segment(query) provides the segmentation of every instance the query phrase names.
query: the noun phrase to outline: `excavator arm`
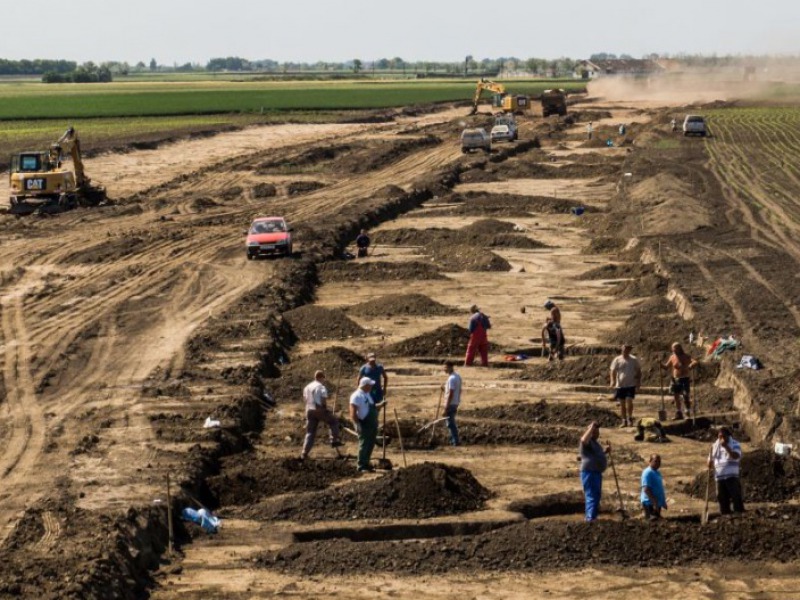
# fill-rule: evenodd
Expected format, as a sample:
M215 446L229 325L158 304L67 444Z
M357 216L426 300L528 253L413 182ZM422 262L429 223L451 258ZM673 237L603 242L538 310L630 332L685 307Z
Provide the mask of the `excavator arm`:
M478 107L481 96L484 90L487 90L502 95L506 95L505 87L501 84L482 78L477 82L476 89L474 96L472 109L469 115L475 115L478 111Z
M65 150L69 153L72 159L75 173L75 181L78 188L84 188L89 185L90 179L86 176L81 154L80 143L76 132L73 127L69 127L66 131L51 147L51 156L56 155L60 164L61 156Z

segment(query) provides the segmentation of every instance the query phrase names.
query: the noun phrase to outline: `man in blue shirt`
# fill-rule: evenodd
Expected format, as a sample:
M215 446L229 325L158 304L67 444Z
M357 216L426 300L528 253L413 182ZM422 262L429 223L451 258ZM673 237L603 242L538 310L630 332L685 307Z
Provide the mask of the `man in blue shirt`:
M371 352L367 356L367 363L361 367L358 376L358 381L365 377L371 379L374 383L370 393L374 403L377 405L383 401L388 385L388 378L383 365L376 362L376 354Z
M651 454L649 461L649 466L643 470L641 478L641 494L640 498L645 518L649 520L658 520L661 516L661 511L667 509L667 505L665 492L662 475L659 471L661 464L661 457L657 454Z

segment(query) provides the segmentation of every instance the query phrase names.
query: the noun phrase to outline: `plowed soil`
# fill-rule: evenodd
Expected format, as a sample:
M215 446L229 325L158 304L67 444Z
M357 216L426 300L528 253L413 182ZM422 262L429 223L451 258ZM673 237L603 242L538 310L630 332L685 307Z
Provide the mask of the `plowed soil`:
M480 509L490 494L466 469L435 463L423 463L393 471L375 480L360 482L317 493L303 495L247 508L243 512L252 517L267 520L289 520L302 521L391 518L404 518L415 519L457 514Z
M586 403L582 404L570 404L548 403L545 399L535 403L528 403L522 402L510 405L487 407L462 411L461 415L468 417L509 420L526 423L538 423L552 425L562 425L584 427L594 420L602 427L617 426L619 419L618 415L607 408L603 408Z
M320 275L323 283L358 281L414 280L433 280L445 278L440 272L439 267L433 264L420 262L392 263L378 261L366 263L355 261L333 262L324 263L320 269Z
M614 522L608 521L590 524L533 521L470 537L458 537L430 542L352 542L340 540L291 546L284 550L264 554L257 560L259 566L309 575L340 575L360 568L360 572L381 573L388 571L417 575L438 573L486 571L490 572L600 568L606 566L653 567L693 565L716 559L722 555L741 561L798 560L800 551L793 541L798 532L796 506L778 509L754 511L737 520L722 519L704 528L696 522L669 520L654 524L641 521Z

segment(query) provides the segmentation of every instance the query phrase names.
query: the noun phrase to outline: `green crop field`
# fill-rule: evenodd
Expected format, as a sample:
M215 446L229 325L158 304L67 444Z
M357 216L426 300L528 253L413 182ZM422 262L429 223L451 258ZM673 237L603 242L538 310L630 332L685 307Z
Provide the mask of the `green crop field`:
M330 82L150 82L95 84L46 84L19 82L0 83L0 121L25 119L60 119L224 114L229 113L256 113L276 111L311 111L375 109L471 99L475 88L475 82L427 81L374 81ZM557 85L573 91L583 88L583 81L515 81L507 86L510 93L537 95L545 88Z

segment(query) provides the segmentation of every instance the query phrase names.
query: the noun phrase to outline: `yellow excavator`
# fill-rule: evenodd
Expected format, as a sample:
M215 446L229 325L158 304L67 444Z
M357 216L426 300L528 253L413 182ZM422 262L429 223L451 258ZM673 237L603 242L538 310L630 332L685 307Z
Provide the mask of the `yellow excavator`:
M507 93L503 85L487 79L481 78L477 83L476 90L474 96L472 109L469 115L475 115L478 111L478 106L483 92L488 91L493 92L492 101L492 106L501 109L503 113L522 114L530 108L530 97L523 95L512 95Z
M9 211L13 214L29 214L35 212L49 213L62 211L81 206L95 206L107 200L104 188L91 185L91 180L86 176L82 159L79 139L74 128L70 127L47 151L26 151L12 156L10 172L10 204ZM72 158L72 169L67 168L63 163L67 154Z

